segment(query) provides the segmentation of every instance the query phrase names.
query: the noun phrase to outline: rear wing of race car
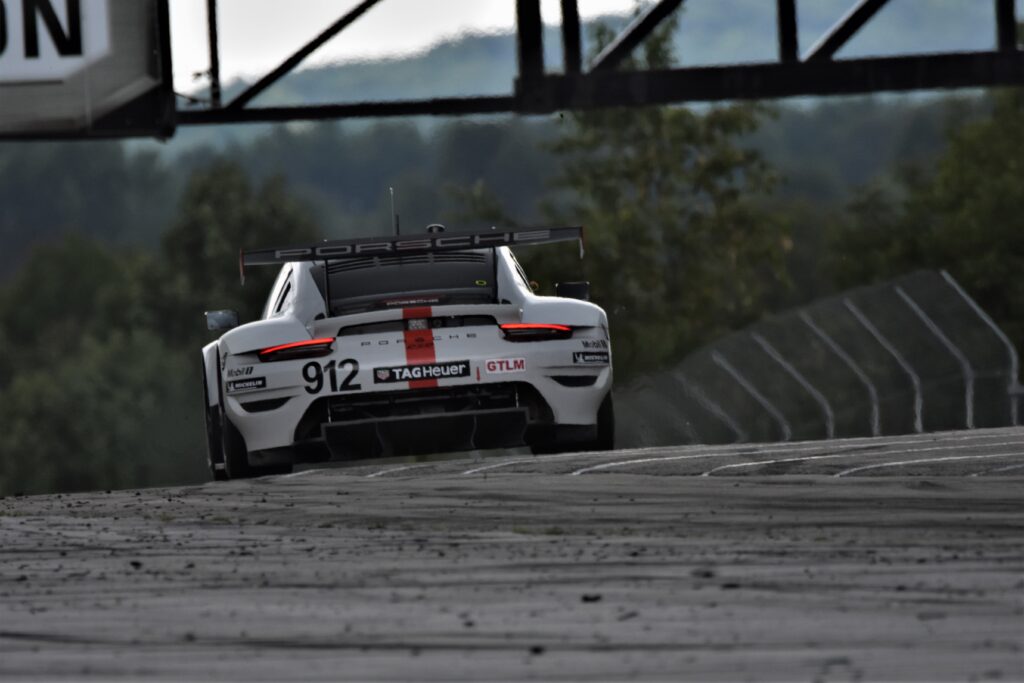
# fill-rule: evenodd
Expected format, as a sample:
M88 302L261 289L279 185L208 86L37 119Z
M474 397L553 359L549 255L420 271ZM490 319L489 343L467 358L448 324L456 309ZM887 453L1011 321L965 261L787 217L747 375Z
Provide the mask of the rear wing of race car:
M240 254L240 278L244 285L246 268L251 266L278 265L298 261L323 261L384 255L412 255L472 249L495 248L501 246L523 246L573 241L578 241L581 259L583 255L583 227L576 226L506 230L493 229L479 232L439 233L345 240L327 240L311 245L264 249L242 250Z

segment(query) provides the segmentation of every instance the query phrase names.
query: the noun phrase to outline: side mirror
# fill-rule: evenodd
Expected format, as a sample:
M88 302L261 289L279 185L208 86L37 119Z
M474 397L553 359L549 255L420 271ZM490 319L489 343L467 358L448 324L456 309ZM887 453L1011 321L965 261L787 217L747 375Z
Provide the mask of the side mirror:
M215 311L209 311L205 313L208 331L224 331L232 329L239 325L238 315L235 311L229 310L219 310Z
M585 301L590 301L590 283L586 281L576 282L557 283L555 288L556 290L556 296L564 298L570 298Z

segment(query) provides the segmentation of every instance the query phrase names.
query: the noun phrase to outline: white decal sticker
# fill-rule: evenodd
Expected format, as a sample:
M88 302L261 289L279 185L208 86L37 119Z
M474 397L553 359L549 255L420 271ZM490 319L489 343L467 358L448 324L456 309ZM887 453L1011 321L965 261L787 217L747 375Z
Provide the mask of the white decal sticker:
M110 14L107 0L23 0L15 2L0 2L0 84L19 83L61 82L108 55L110 48Z
M521 373L526 371L526 362L525 358L514 358L512 359L500 359L488 360L484 363L487 374L500 374Z

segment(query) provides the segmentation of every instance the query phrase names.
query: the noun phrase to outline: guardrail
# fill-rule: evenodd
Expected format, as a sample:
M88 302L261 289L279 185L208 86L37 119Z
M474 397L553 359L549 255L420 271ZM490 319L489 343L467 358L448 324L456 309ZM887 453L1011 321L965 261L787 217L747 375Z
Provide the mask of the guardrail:
M886 435L954 429L1019 425L1019 399L1024 392L1019 381L1020 359L1010 339L947 272L923 271L880 285L856 289L762 321L697 351L668 371L645 377L616 392L620 444L629 445L774 441Z

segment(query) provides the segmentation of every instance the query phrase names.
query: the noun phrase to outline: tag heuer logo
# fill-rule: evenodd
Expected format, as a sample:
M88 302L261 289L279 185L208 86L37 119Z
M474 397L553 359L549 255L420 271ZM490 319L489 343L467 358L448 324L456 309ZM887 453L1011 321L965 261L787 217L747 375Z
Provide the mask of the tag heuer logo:
M452 361L452 362L384 368L376 369L374 375L375 383L391 383L422 380L468 377L470 373L470 361Z

